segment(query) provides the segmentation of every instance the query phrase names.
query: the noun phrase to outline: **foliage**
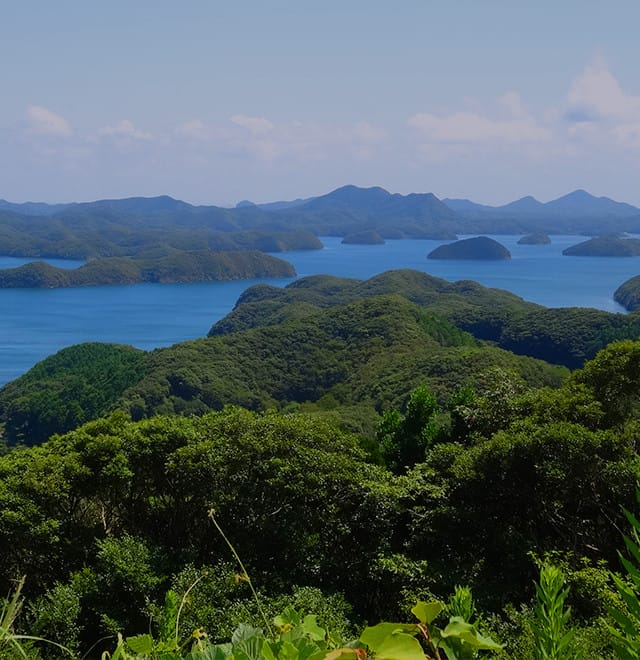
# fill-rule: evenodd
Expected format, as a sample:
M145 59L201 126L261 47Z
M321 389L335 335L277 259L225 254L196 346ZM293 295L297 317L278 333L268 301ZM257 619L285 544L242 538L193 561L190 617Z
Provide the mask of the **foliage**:
M565 577L557 567L550 565L542 565L540 571L540 578L536 586L535 630L536 634L536 659L541 660L570 660L577 657L573 643L575 632L567 627L571 614L571 608L564 606L569 590L565 585Z
M404 416L396 411L387 412L383 417L378 430L378 441L380 445L380 452L387 466L396 473L401 473L418 463L424 460L426 449L433 441L438 432L439 428L434 418L438 408L437 400L426 386L421 386L411 393Z
M26 374L0 389L0 419L4 424L4 432L8 444L39 444L55 433L60 433L76 428L85 422L105 414L123 389L142 378L145 370L143 352L132 347L110 344L88 343L64 349L39 363Z
M620 658L640 658L640 522L633 513L625 509L624 513L631 527L631 535L623 537L629 558L619 555L626 572L626 580L619 576L613 574L613 579L620 595L625 603L623 607L609 607L609 612L616 624L609 629L613 636L613 645ZM640 489L637 493L638 504L640 502Z

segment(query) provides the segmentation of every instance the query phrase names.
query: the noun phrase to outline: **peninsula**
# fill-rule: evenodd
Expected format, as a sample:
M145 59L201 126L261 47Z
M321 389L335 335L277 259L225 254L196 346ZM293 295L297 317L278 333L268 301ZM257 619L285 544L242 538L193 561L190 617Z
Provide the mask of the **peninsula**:
M124 285L140 283L185 283L262 278L294 277L296 273L292 265L286 261L258 251L215 252L204 250L191 252L175 251L158 257L142 258L115 257L94 259L75 269L62 269L43 262L32 262L16 268L0 270L0 288L55 288L110 285Z

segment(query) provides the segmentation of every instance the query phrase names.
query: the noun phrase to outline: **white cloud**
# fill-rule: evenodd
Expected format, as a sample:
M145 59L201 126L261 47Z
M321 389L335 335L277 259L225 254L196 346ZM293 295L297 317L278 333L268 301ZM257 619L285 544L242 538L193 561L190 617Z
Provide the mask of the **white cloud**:
M29 122L29 132L33 134L54 136L61 137L67 137L71 136L73 132L70 125L63 117L48 109L42 106L34 106L27 107L27 114Z
M566 132L569 139L576 143L587 145L598 145L602 148L618 147L635 149L640 147L640 96L627 93L607 66L605 61L599 57L590 64L574 79L566 96L562 117L566 123Z
M251 133L255 135L265 135L271 132L275 127L273 123L264 117L257 117L240 114L235 114L229 119L235 124L246 129Z
M121 138L130 138L136 140L151 140L153 136L136 128L130 120L124 119L111 126L106 126L99 129L98 134L106 136L111 136Z
M597 58L573 81L567 96L567 103L566 118L570 120L582 121L597 120L640 120L640 96L628 95L621 87L619 82L610 71L602 58Z
M210 137L210 132L204 122L199 119L193 119L179 125L175 130L176 134L184 136L192 139L203 140Z
M494 119L471 112L456 112L445 116L439 116L429 113L418 113L408 119L407 124L417 130L423 139L429 142L460 143L516 143L545 141L550 137L547 129L539 125L534 118L525 115L505 120Z

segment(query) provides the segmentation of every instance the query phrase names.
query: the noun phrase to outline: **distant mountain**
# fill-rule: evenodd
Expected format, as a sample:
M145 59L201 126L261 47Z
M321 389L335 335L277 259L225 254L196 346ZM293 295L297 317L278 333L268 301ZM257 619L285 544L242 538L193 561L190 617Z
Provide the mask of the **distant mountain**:
M323 220L329 234L345 236L346 234L366 231L375 231L384 238L418 238L455 239L457 214L445 205L432 193L402 195L397 193L393 194L380 187L362 188L348 184L325 195L317 197L299 206L291 211L300 217L304 214L309 214L316 222Z
M615 232L640 232L640 209L629 204L618 202L607 197L596 197L583 190L577 190L545 204L529 196L501 206L490 206L478 204L466 199L444 199L444 203L459 216L467 232L515 233L526 232L604 234Z
M577 190L557 199L549 202L544 205L548 210L560 214L578 215L583 217L588 216L595 216L625 218L640 215L640 209L629 204L618 202L606 197L595 197L583 190Z
M66 209L73 204L49 204L41 202L35 202L15 203L9 202L3 199L0 199L0 210L4 210L25 215L51 215L57 212Z
M499 207L477 204L467 199L448 199L443 202L431 193L394 194L380 187L363 188L347 184L322 196L263 204L242 201L234 208L194 205L168 196L104 199L91 202L51 205L34 202L15 204L0 200L0 231L3 254L30 257L54 256L79 258L134 255L165 246L183 250L203 249L226 250L255 248L270 252L274 250L316 248L321 246L313 236L379 235L383 239L426 239L455 240L458 234L581 234L593 236L640 232L640 208L604 197L595 197L581 189L544 204L529 196Z
M561 215L575 217L589 217L598 216L604 218L610 217L627 218L640 215L640 208L624 203L618 202L607 197L596 197L583 190L577 190L554 200L543 203L531 196L527 196L520 199L501 206L493 206L478 204L466 199L444 199L443 203L461 215L492 215L498 217L512 216L516 214L534 215L543 218L553 217Z

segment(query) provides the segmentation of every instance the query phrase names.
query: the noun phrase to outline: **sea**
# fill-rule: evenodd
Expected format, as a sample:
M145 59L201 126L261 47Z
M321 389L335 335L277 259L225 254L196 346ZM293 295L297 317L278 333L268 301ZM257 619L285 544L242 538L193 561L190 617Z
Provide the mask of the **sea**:
M248 287L261 282L283 287L295 278L180 284L150 284L52 289L0 289L0 386L18 377L44 358L70 345L96 341L131 345L146 350L153 350L180 342L205 336L212 325L232 310L240 294ZM473 280L490 287L508 290L527 300L550 307L591 307L612 312L626 312L612 299L615 288L631 277L640 274L640 257L570 257L561 255L564 248L586 240L585 236L553 236L551 245L518 245L519 236L492 236L510 250L513 259L501 261L427 260L427 254L436 247L451 241L409 240L390 240L382 245L346 245L338 237L323 237L324 250L290 252L276 255L291 262L300 277L322 273L361 279L392 269L415 269L449 281ZM0 256L0 268L14 268L31 260ZM79 267L82 261L48 260L52 264L67 268Z

